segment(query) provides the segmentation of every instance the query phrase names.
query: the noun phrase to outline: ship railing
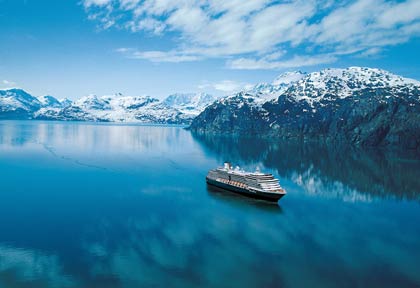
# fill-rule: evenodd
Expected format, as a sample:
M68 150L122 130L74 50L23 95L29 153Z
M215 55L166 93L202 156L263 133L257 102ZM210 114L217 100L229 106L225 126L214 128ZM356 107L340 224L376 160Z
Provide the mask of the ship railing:
M245 184L237 181L224 179L222 178L217 178L216 180L220 182L234 186L241 188L247 189L248 187L249 186Z

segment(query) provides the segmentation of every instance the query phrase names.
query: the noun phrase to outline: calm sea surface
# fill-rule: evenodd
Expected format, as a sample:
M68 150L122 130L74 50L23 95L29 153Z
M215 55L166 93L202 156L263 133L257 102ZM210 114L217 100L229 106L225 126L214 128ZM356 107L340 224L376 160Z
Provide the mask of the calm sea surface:
M224 137L220 138L196 136L179 127L113 125L24 121L2 121L0 125L0 287L283 287L420 287L420 163L419 154L361 150L294 143L262 141ZM288 193L278 204L269 204L206 187L205 176L208 170L222 164L225 159L252 171L257 167L274 174Z

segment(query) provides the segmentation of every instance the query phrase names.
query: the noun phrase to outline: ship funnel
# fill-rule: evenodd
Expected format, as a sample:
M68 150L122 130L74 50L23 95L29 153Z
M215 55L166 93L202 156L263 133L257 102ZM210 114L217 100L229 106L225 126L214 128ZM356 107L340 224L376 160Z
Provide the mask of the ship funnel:
M230 162L225 162L224 165L224 169L228 170L232 169L230 168L232 167Z

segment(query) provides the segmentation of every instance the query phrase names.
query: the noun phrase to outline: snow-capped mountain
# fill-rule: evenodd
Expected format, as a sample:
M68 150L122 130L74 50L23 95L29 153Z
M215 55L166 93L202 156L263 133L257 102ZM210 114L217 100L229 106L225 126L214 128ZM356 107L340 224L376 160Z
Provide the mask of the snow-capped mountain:
M120 93L113 95L99 97L95 95L89 95L74 101L68 99L58 100L52 96L35 97L20 89L11 89L9 90L0 90L0 119L35 119L50 120L83 121L132 122L171 124L188 124L205 106L206 101L211 101L212 96L208 95L203 95L184 98L182 103L173 98L174 102L172 107L168 101L163 101L147 96L125 96ZM195 104L195 110L188 110L188 107L194 107Z
M212 95L205 93L177 93L168 96L163 102L163 104L176 109L183 113L196 116L202 112L207 106L211 104L219 98Z
M65 107L71 106L70 105L74 102L72 101L71 100L67 98L62 98L64 99L59 99L59 102L62 104L60 105L64 108Z
M257 84L249 90L243 91L247 94L255 98L256 102L262 103L271 100L278 98L282 94L283 94L290 85L302 79L306 74L306 73L299 71L292 72L288 72L278 75L273 82L269 83L261 83Z
M0 119L21 119L30 118L33 111L38 110L43 104L35 97L27 93L21 89L10 89L8 90L0 90Z
M402 77L380 69L356 67L352 67L345 69L327 69L309 74L289 84L277 99L273 99L270 89L267 96L258 97L255 93L246 91L222 99L212 104L193 120L191 127L192 131L215 133L251 134L274 137L291 138L303 137L308 138L321 138L329 140L341 140L362 145L396 145L414 148L420 147L420 82Z
M291 72L287 72L283 73L278 76L273 80L272 85L277 86L283 87L287 87L291 84L298 81L308 74L306 72L298 71L293 71Z
M219 132L228 131L234 127L226 129L225 125L233 125L237 121L243 121L239 119L245 115L244 119L250 119L243 128L246 130L251 130L256 128L258 117L256 119L251 115L258 115L265 112L263 105L270 101L274 102L293 84L297 81L305 77L306 73L298 71L296 72L290 72L281 74L271 83L260 83L251 88L244 91L223 97L217 100L210 105L199 115L192 121L191 129L194 130ZM224 121L229 117L230 121Z
M156 99L149 96L125 96L120 93L113 95L108 95L99 97L95 95L89 95L81 98L69 104L68 106L58 110L52 108L46 109L41 109L34 114L37 119L62 120L96 121L119 122L167 123L176 124L184 124L189 122L191 118L174 108L168 106Z
M0 90L0 119L34 119L158 123L187 124L192 122L190 130L207 133L226 133L288 138L319 138L329 141L343 141L364 145L393 145L412 148L420 148L420 82L402 77L383 70L372 68L350 67L345 69L328 69L307 74L298 71L281 74L272 83L260 83L250 89L218 99L208 94L172 94L162 101L148 96L125 96L120 93L109 96L88 95L73 102L67 99L59 100L51 96L35 97L20 89Z
M12 118L56 120L101 121L163 123L171 123L188 124L209 105L221 98L205 93L177 93L170 95L162 101L148 96L125 96L120 93L114 95L104 96L89 95L73 101L66 99L59 100L51 96L34 97L22 90L7 90L1 92L5 95L1 99L0 106L3 111L1 117L6 118ZM265 83L257 84L242 97L253 101L260 106L267 101L276 98L294 81L303 77L304 73L300 72L291 72L280 75L273 83ZM236 94L224 98L228 101L236 101ZM10 109L10 113L6 114Z
M273 82L269 83L264 82L256 84L252 88L221 98L214 102L211 107L215 107L215 105L222 106L228 106L232 109L253 110L261 110L263 105L267 102L272 101L276 101L280 95L282 95L291 85L300 80L308 74L300 71L296 71L294 72L288 72L278 75ZM233 113L233 117L237 116ZM246 112L249 113L253 113L250 111Z
M58 100L52 96L48 95L44 96L38 97L38 99L41 103L42 107L49 107L56 108L60 108L62 107L62 103Z
M395 93L397 95L400 89L412 89L419 86L420 82L415 80L402 77L381 69L360 67L350 67L346 69L326 69L319 72L313 72L298 81L285 92L289 97L293 97L295 101L300 101L304 100L312 105L314 102L318 102L322 100L333 100L337 98L344 98L352 96L358 91L365 89L384 89L391 88L396 90Z

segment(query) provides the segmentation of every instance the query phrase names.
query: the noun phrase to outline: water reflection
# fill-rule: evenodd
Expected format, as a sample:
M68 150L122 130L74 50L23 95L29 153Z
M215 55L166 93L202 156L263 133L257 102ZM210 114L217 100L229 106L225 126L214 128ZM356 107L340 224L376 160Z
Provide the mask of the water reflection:
M236 193L230 192L211 185L207 185L207 191L209 196L219 201L224 202L228 205L243 207L247 209L255 207L257 209L264 212L264 211L273 213L277 213L282 214L282 209L279 203L271 202L250 198L240 195Z
M256 140L228 138L201 138L177 127L112 126L70 123L32 122L0 122L0 286L13 287L297 287L336 287L349 286L372 287L419 287L420 271L417 263L420 256L420 207L418 201L418 163L414 157L411 161L401 161L400 155L286 143L272 143ZM258 165L280 176L289 193L277 206L208 188L204 180L207 171L225 160L229 160L251 169Z
M222 137L194 134L194 138L210 153L220 161L227 160L247 166L263 165L268 168L275 169L279 176L291 180L305 189L306 193L315 194L322 193L326 196L337 197L351 201L357 200L368 201L378 197L382 198L393 197L400 199L420 199L420 155L414 151L406 151L366 150L349 147L337 146L315 143L276 141L249 138L229 137Z
M315 203L310 200L288 201L285 213L278 215L270 210L257 208L247 203L224 202L217 199L202 204L194 202L172 203L172 209L168 208L163 213L150 210L117 223L108 223L98 229L107 233L94 232L88 249L92 261L89 265L97 275L115 275L125 286L134 287L140 286L203 287L307 287L334 287L346 282L350 285L393 287L415 287L420 280L417 263L419 244L418 238L419 228L414 226L414 220L405 222L408 218L397 216L386 206L372 213L371 208L319 202ZM407 217L418 216L412 206L406 206ZM161 197L152 197L151 201L162 201ZM168 203L159 203L167 208Z
M124 152L162 150L167 150L176 148L172 144L180 140L180 134L185 134L183 130L175 127L163 129L150 129L150 126L120 125L106 125L99 123L76 123L25 121L18 122L12 121L2 121L0 124L0 145L5 149L21 146L29 146L34 144L47 143L51 146L67 149L74 151L100 151L106 153L116 153L121 150ZM183 143L189 140L183 135Z
M56 255L47 255L40 251L36 251L25 249L20 249L9 246L0 246L0 287L6 287L10 288L17 287L38 287L42 288L55 287L75 287L77 286L73 279L65 274L61 265Z

